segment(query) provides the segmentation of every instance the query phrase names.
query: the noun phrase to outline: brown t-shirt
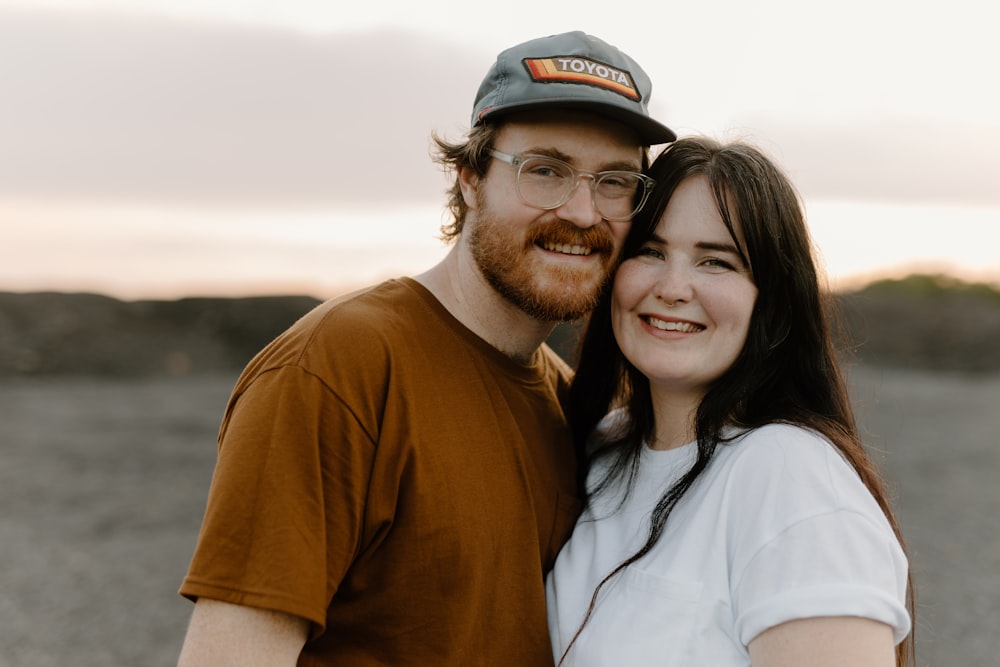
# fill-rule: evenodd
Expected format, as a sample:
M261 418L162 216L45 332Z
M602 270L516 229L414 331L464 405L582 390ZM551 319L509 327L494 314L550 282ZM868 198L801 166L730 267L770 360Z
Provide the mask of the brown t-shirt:
M484 342L454 319L428 291L411 279L401 279L321 305L266 348L250 363L236 386L221 427L219 455L199 542L181 594L288 612L311 620L314 629L298 665L552 665L542 581L577 517L575 459L563 411L571 371L549 348L543 347L530 365L518 364Z

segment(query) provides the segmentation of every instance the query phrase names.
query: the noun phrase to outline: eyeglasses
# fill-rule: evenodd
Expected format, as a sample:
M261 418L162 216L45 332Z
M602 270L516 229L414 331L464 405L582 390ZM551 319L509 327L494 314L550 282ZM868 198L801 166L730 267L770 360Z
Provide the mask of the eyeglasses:
M641 209L655 184L654 180L642 174L629 171L611 171L591 172L578 170L564 161L549 157L533 155L513 155L491 149L491 155L517 168L516 187L519 196L524 203L545 210L555 209L566 203L577 189L581 178L589 178L593 205L602 217L610 221L628 221Z

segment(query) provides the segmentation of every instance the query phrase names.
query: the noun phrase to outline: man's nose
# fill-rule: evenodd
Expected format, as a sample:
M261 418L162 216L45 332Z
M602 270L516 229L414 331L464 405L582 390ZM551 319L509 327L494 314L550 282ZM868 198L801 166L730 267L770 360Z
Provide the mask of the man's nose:
M555 210L560 218L572 223L581 228L588 228L598 224L604 219L595 207L593 193L593 177L581 174L578 178L575 186L567 201Z

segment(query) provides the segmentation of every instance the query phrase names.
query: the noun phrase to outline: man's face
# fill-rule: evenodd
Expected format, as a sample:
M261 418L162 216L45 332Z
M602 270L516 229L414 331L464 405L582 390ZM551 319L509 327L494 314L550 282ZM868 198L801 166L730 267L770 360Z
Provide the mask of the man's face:
M477 265L492 287L524 312L541 321L572 321L589 313L615 261L631 223L607 221L594 208L589 178L583 178L569 200L557 208L545 211L521 200L516 189L517 167L495 159L484 177L475 182L466 229L470 248ZM643 151L636 138L626 127L586 112L561 111L557 114L520 115L500 128L494 148L512 155L542 155L561 159L579 170L591 172L622 170L641 172Z

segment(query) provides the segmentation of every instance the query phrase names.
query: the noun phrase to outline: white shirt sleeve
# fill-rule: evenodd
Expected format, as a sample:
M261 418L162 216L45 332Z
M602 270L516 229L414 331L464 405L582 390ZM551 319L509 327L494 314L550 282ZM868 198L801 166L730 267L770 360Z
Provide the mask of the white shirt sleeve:
M910 617L904 604L909 564L887 520L855 472L828 442L802 429L772 426L757 431L751 438L768 438L755 444L737 465L742 469L729 480L738 480L734 497L754 498L756 502L734 509L730 531L732 600L737 634L745 645L766 629L791 620L815 617L858 616L883 622L891 626L897 643L909 633Z

